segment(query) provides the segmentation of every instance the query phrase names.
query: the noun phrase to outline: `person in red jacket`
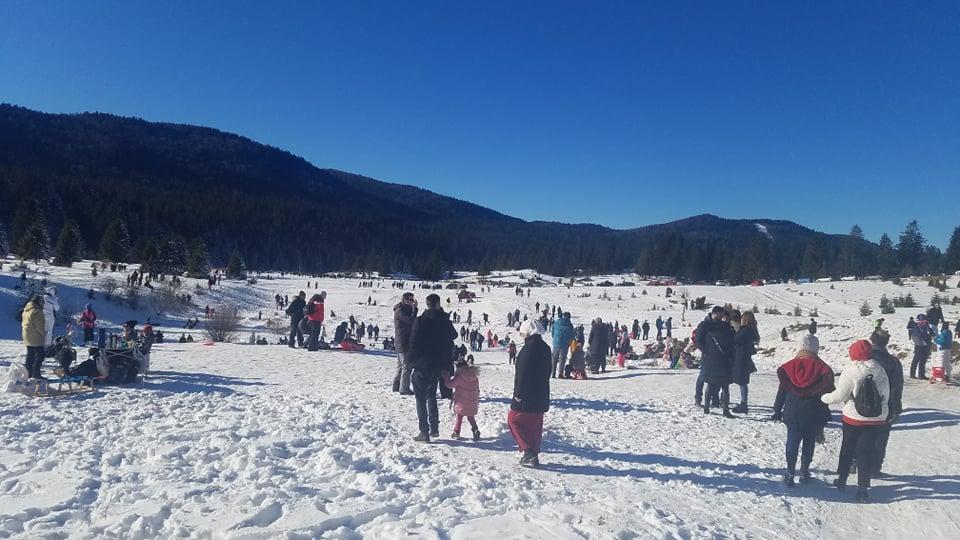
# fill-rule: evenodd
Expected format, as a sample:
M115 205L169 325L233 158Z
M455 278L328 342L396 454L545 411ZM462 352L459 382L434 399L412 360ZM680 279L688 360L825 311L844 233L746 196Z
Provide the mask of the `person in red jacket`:
M92 304L88 303L85 306L85 310L81 313L80 320L84 334L83 344L85 347L94 341L94 333L97 317L95 312L92 307Z
M322 292L312 296L310 301L307 306L306 313L310 332L307 347L309 351L314 351L318 350L318 341L324 319L324 304L326 293Z

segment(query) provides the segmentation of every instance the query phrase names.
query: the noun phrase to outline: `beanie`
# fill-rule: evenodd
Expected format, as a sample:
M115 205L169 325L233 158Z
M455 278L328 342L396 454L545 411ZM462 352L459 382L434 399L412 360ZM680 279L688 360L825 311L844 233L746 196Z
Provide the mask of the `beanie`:
M848 350L851 360L856 361L862 361L869 360L871 357L872 346L868 340L859 340L851 345Z
M538 321L531 319L523 322L519 329L520 336L524 338L534 335L542 334L544 331L542 327Z
M811 352L815 354L819 352L820 347L818 338L812 334L807 334L802 338L801 345L801 350Z

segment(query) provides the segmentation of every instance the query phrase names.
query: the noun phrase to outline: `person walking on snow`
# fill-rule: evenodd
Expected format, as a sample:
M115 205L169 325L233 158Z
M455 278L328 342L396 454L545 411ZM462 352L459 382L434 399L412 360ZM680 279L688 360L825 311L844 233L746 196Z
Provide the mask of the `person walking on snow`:
M668 338L672 337L672 327L673 329L672 317L668 317L665 323L666 335Z
M544 414L549 410L550 396L550 376L552 369L550 349L540 336L544 331L538 321L528 320L522 324L519 332L524 344L517 357L513 392L510 409L507 418L508 427L523 454L519 462L522 467L539 467L539 455L541 447Z
M833 370L818 357L819 341L813 334L807 334L802 339L801 349L794 358L781 366L776 373L780 382L774 406L773 421L783 421L787 428L786 455L787 471L784 477L785 484L790 488L795 485L797 455L800 454L800 483L807 483L811 481L810 468L814 453L817 438L822 434L824 426L832 419L829 409L821 400L822 395L835 391Z
M565 365L567 360L569 343L574 337L574 329L571 322L569 313L563 313L559 320L556 321L552 328L552 340L553 350L552 354L553 366L553 372L551 376L557 378L564 378L565 371Z
M758 370L752 358L756 351L756 347L760 339L754 314L747 310L741 316L740 326L735 335L735 351L733 367L733 382L739 386L741 399L739 405L731 411L735 413L748 414L748 391L750 380L750 375Z
M871 357L883 368L887 375L890 392L888 403L888 412L885 425L883 425L877 438L876 453L872 478L881 478L885 476L882 469L892 425L898 418L902 411L902 399L904 383L903 366L899 359L889 353L886 348L891 335L883 329L876 329L871 335L870 340L872 347Z
M645 320L641 326L642 332L642 339L645 341L649 339L649 336L650 326L649 322Z
M79 321L83 329L84 334L83 341L83 346L86 347L94 341L94 333L97 317L91 303L87 303L84 310L81 314Z
M430 442L431 437L439 437L439 423L437 401L437 395L441 372L452 362L454 351L454 341L458 335L449 319L449 315L442 310L440 297L436 293L426 296L427 309L414 321L411 332L409 352L412 370L411 379L415 395L419 434L413 439L418 442Z
M454 374L444 373L445 384L453 391L453 406L456 418L451 438L459 441L463 418L466 417L472 429L473 441L480 441L480 432L475 419L478 409L480 396L479 375L479 368L468 363L467 359L461 357L456 364L456 370Z
M825 404L843 404L842 419L842 439L838 467L838 477L833 483L840 491L845 489L851 466L855 458L858 465L858 490L854 497L857 502L867 502L871 478L876 468L875 464L877 441L886 425L889 411L889 381L883 367L872 359L872 346L868 340L860 340L851 345L848 351L852 363L846 367L840 375L836 390L820 397ZM870 403L871 394L879 397L878 403Z

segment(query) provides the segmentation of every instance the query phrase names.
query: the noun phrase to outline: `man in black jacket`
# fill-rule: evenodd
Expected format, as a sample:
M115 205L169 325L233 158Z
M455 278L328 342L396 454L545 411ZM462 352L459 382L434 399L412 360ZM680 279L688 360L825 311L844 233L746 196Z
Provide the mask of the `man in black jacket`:
M412 292L403 293L401 302L394 306L395 348L397 355L397 367L393 385L393 391L398 392L402 395L413 395L413 391L409 388L412 369L409 362L408 351L413 325L417 315L417 302Z
M879 328L873 332L870 338L872 349L871 358L882 366L887 375L889 383L888 415L886 424L877 438L875 469L872 476L877 479L886 476L881 472L892 425L902 412L902 399L904 382L903 371L903 366L899 359L889 353L886 348L890 338L889 332Z
M603 323L601 318L598 317L593 323L588 337L588 341L592 363L592 367L591 372L595 374L606 370L606 357L609 347L609 332L607 326Z
M704 413L709 414L711 404L719 395L724 417L734 418L729 409L729 386L732 381L732 372L734 356L734 332L732 326L727 322L723 321L724 311L722 307L716 305L711 312L710 317L700 323L696 331L696 342L698 349L702 352L701 359L701 372L707 385L706 394L703 401Z
M306 304L304 291L300 291L298 295L289 304L285 312L290 318L290 323L291 327L288 345L291 349L295 347L294 343L296 337L296 342L298 347L302 348L304 340L303 332L300 328L300 323L304 316Z
M441 371L449 368L453 358L454 343L457 333L450 321L448 314L442 310L440 297L436 294L431 294L426 297L427 310L414 320L409 346L410 365L413 369L411 379L415 396L420 433L414 440L420 442L429 442L431 437L439 437L439 427L437 397L438 384Z

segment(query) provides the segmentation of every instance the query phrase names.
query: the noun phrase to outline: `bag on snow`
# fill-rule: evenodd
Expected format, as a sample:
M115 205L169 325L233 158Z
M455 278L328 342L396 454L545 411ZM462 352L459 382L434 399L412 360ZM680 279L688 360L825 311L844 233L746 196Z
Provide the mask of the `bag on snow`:
M12 362L7 373L7 378L5 388L5 392L16 392L20 391L20 387L28 381L29 374L24 364Z
M883 398L880 394L872 375L867 375L855 397L854 402L857 413L864 418L871 418L880 416L882 414Z

